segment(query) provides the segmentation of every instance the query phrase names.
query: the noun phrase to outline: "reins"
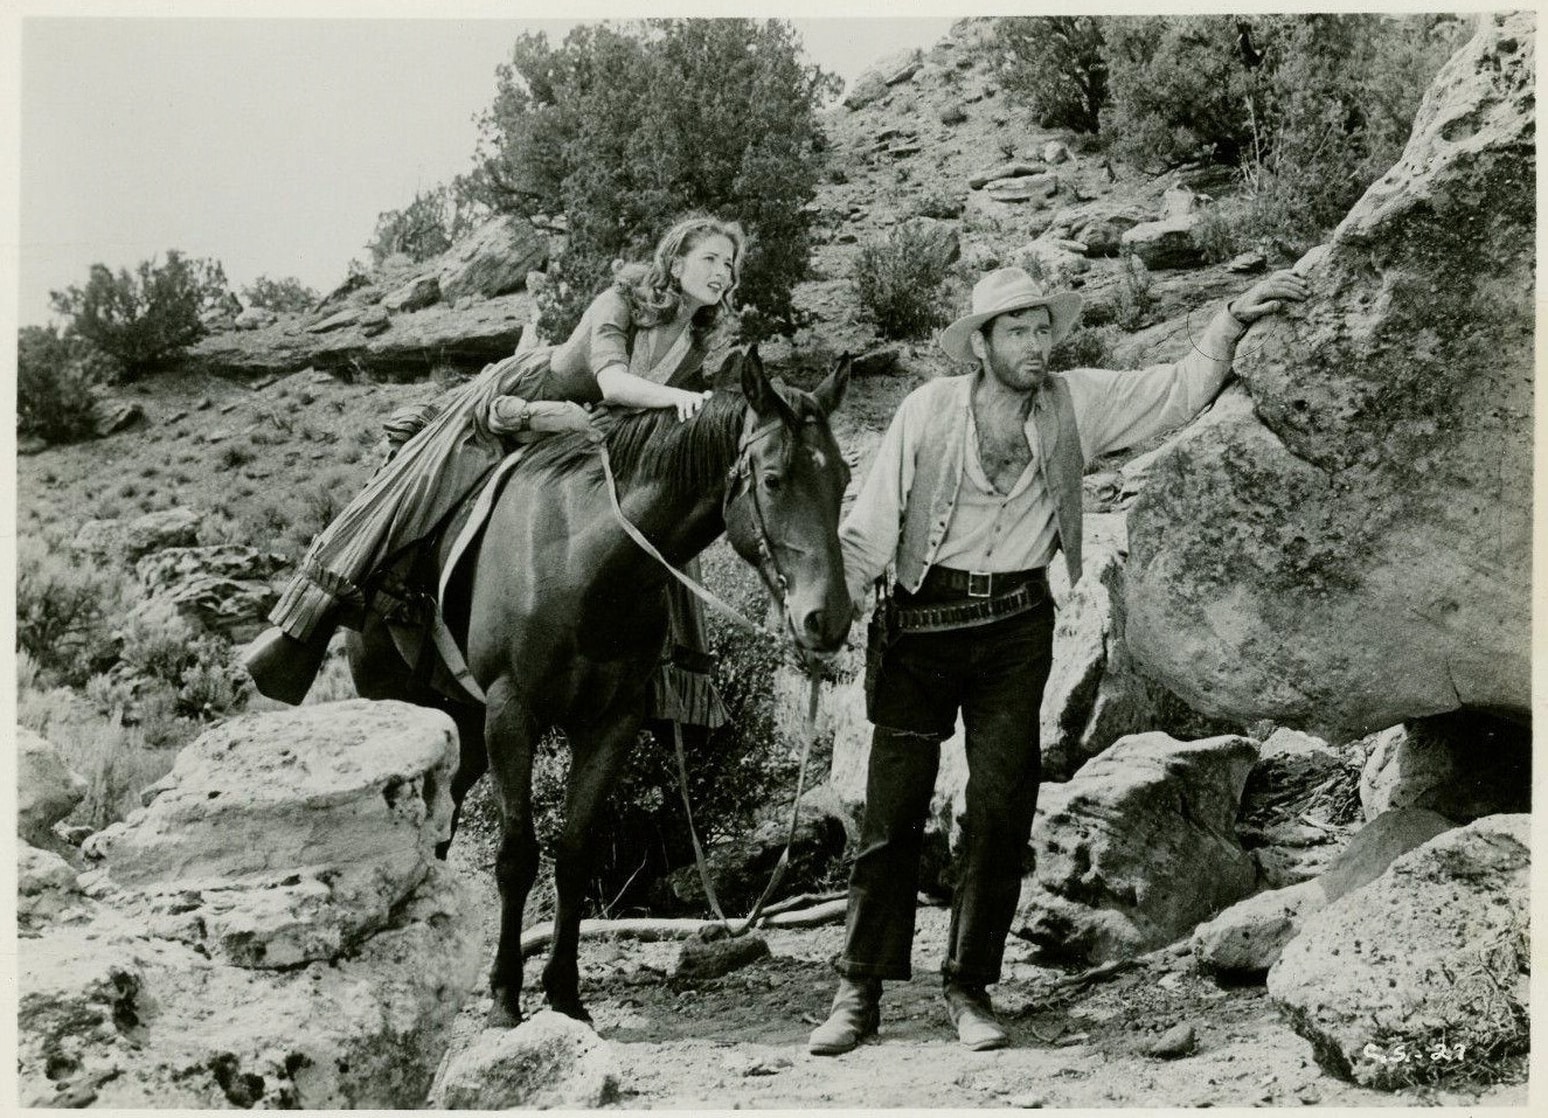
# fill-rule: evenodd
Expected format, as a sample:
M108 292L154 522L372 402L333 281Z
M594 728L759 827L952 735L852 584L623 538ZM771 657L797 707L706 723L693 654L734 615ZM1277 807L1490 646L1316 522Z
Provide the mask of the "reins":
M731 938L744 935L751 929L786 872L796 832L811 746L815 737L816 713L820 695L820 676L807 665L797 663L808 676L808 692L797 781L785 843L768 882L749 915L737 926L733 926L725 915L712 882L694 820L688 787L685 753L680 721L672 720L679 784L699 876L712 912ZM606 443L597 444L610 502L616 519L630 539L703 602L747 632L778 640L777 634L751 620L671 564L623 513ZM760 426L740 440L737 460L731 470L722 511L728 510L742 481L750 481L749 447L779 427L778 421ZM787 586L774 563L766 527L755 491L750 491L759 535L760 558L766 560L774 570L782 600ZM783 610L788 622L788 607Z

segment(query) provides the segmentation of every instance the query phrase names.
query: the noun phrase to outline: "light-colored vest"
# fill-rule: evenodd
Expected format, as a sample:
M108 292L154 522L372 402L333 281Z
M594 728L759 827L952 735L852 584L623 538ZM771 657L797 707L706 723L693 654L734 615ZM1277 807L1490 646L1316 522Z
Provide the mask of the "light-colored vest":
M919 445L913 480L907 497L896 562L896 580L908 593L917 591L946 534L954 511L962 476L973 374L939 380L942 399L930 411L931 418ZM1063 378L1055 374L1041 391L1032 412L1039 443L1038 467L1054 505L1055 521L1071 584L1078 582L1081 569L1083 455L1070 391Z

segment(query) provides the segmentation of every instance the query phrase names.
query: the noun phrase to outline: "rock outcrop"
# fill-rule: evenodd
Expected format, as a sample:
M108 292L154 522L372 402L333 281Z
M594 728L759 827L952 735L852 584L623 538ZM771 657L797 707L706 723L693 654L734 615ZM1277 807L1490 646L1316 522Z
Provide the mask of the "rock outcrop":
M1423 102L1403 158L1355 205L1325 251L1302 263L1314 293L1307 303L1252 327L1236 351L1243 388L1233 389L1165 455L1129 517L1131 552L1125 592L1130 646L1146 669L1199 710L1246 721L1266 717L1340 742L1412 718L1462 708L1522 714L1529 712L1535 150L1535 16L1527 12L1482 17L1478 35L1443 68Z
M1174 942L1208 917L1252 892L1256 878L1254 863L1234 837L1233 827L1243 787L1258 751L1250 739L1231 736L1183 743L1158 732L1126 737L1083 767L1068 783L1043 786L1031 840L1037 866L1024 885L1014 931L1037 945L1048 959L1094 963L1121 958Z
M183 507L144 514L129 520L91 520L82 525L72 542L72 549L95 558L121 561L131 563L155 552L176 547L189 547L196 543L201 517L198 512Z
M437 278L440 298L449 304L467 295L487 299L523 289L529 271L540 269L548 262L548 241L527 219L506 215L490 220L446 253Z
M392 319L392 329L369 337L358 326L362 310L354 308L348 323L326 333L314 334L300 328L294 319L284 319L269 328L207 335L187 350L182 361L188 369L245 377L284 375L310 368L351 376L360 365L381 376L423 376L440 364L471 368L509 356L520 341L523 327L533 316L533 299L524 291L485 300L471 300L454 308L442 302Z
M1309 917L1341 897L1379 878L1396 858L1456 826L1451 820L1425 809L1405 809L1387 813L1360 830L1320 877L1261 893L1232 906L1196 930L1192 942L1195 957L1209 970L1239 975L1260 975L1277 961L1286 945L1298 935Z
M1299 1033L1311 1042L1318 1062L1331 1073L1366 1086L1392 1087L1482 1065L1525 1048L1528 1040L1530 816L1501 814L1452 830L1399 858L1383 876L1314 914L1268 973L1268 991Z
M170 548L149 554L136 564L136 575L145 595L130 615L152 617L172 612L190 624L195 633L213 633L239 643L253 639L265 626L268 614L278 596L270 581L288 562L283 555L236 544Z
M147 791L147 806L87 841L85 854L100 866L78 878L63 862L33 857L23 883L29 917L19 949L18 1065L23 1104L131 1107L416 1107L422 1104L462 1000L477 980L480 942L463 888L433 853L450 820L448 781L457 760L456 734L446 716L403 704L356 701L238 719L213 729L184 751L169 776Z

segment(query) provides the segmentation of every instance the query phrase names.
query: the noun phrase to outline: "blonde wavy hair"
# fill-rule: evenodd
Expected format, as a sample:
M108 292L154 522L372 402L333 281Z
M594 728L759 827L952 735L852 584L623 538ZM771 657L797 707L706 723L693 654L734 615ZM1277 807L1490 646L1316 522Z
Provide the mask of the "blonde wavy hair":
M749 238L739 224L702 214L690 214L677 221L660 239L649 262L629 263L615 262L613 284L624 296L637 326L648 328L675 317L681 302L681 288L671 273L671 263L710 236L723 236L732 243L731 283L718 302L700 309L694 316L692 327L701 335L712 327L721 313L734 311L733 297L738 285Z

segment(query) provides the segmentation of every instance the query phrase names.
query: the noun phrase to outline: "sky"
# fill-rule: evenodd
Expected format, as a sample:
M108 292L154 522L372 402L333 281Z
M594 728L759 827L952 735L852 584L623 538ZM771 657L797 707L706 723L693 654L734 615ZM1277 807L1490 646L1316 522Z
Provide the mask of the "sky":
M542 31L558 43L577 20L362 18L107 18L42 15L19 20L20 106L18 323L49 321L49 291L84 282L92 263L124 268L172 249L220 261L234 290L260 277L294 276L323 292L344 279L350 259L363 258L378 215L469 168L477 139L476 115L493 101L496 69L521 31ZM792 18L811 60L851 82L877 59L903 47L930 46L950 29L949 15L901 18ZM381 4L356 4L358 12L387 12ZM511 2L503 12L535 7Z

